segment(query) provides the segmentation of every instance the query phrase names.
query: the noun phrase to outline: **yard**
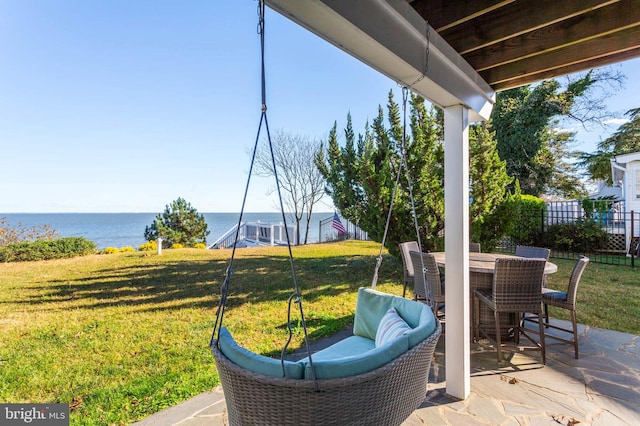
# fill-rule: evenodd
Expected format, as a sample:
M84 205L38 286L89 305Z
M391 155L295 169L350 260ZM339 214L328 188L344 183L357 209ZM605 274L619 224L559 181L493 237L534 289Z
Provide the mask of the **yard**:
M136 252L51 261L0 264L0 399L4 402L58 402L71 404L71 424L128 424L218 385L218 379L208 345L217 305L219 286L223 279L230 250L166 250L161 256ZM286 247L237 250L225 323L242 346L269 356L279 354L286 339L286 301L293 287ZM349 324L353 315L357 288L370 285L379 245L371 242L347 241L294 247L297 275L304 298L304 309L311 338L316 339L336 332ZM639 273L636 269L591 263L583 276L578 298L578 322L640 335ZM402 294L402 263L386 255L379 277L379 290L395 294ZM548 286L561 288L566 285L574 261L552 259L559 267L559 272L549 277ZM301 343L300 327L296 327L296 335L291 347L295 350Z

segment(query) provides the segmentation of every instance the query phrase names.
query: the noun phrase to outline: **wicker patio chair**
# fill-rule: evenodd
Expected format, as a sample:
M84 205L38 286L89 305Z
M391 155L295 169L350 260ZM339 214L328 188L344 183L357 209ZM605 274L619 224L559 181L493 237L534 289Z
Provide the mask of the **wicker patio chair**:
M537 313L540 318L542 314L542 282L546 261L542 259L510 258L500 258L496 260L492 288L490 293L486 290L475 290L474 295L474 325L476 341L482 335L490 341L497 349L498 363L502 362L503 342L501 341L502 329L513 329L516 346L509 350L536 350L541 352L541 364L546 364L545 343L544 339L543 324L539 321L539 342L535 341L527 332L521 324L520 317L522 313L527 312ZM495 331L490 332L481 328L479 317L480 302L486 305L494 314ZM507 317L513 318L513 324L500 324L500 318L504 320L505 316L499 316L503 312L516 314ZM525 347L520 342L521 335L529 340L534 346Z
M574 355L577 360L579 357L579 350L576 315L576 301L577 291L580 279L590 260L587 256L581 256L576 263L570 277L568 287L566 292L544 288L542 290L542 302L544 306L544 312L545 328L552 328L567 333L574 334L571 340L548 334L546 337L574 345ZM549 323L548 305L569 310L571 314L572 329L568 329L555 325ZM536 323L541 319L537 316L528 316L524 319Z
M410 251L410 257L414 266L414 300L424 300L430 305L435 315L443 320L444 313L440 310L444 306L445 298L445 284L442 278L433 254L427 253L422 253L415 251ZM430 293L427 298L426 290ZM424 266L424 271L420 272Z
M542 258L548 261L550 256L550 249L541 247L517 245L515 251L515 255L519 257L530 258Z
M547 248L531 246L516 245L515 255L519 257L530 258L543 258L547 261L549 261L550 254L551 250ZM542 283L543 288L547 287L546 286L546 276L544 276Z
M481 244L476 242L470 242L469 245L469 252L472 253L480 253L481 251Z
M409 252L414 251L420 251L417 241L408 241L410 242L399 243L400 252L401 252L404 270L404 280L403 297L407 296L406 295L407 286L410 284L412 287L414 284L414 266L411 260Z

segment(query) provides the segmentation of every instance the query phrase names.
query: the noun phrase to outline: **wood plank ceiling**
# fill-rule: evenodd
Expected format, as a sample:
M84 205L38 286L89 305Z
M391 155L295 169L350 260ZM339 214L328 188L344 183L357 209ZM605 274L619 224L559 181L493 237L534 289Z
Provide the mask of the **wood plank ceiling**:
M640 0L405 0L497 91L563 75L607 65L640 56Z

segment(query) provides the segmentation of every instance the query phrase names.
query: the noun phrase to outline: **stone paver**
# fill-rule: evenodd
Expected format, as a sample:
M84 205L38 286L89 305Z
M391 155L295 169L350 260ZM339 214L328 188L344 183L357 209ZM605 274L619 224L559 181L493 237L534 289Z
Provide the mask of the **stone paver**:
M401 426L436 425L557 426L579 420L579 425L608 426L640 424L640 336L580 326L580 359L574 359L572 345L550 344L547 350L547 366L540 366L537 354L527 355L518 354L508 355L506 365L498 366L495 350L482 344L474 344L472 350L472 364L471 393L466 400L461 401L446 394L444 355L444 337L439 342L434 359L425 401ZM222 388L218 387L176 406L155 414L135 424L141 426L226 426L226 408ZM343 333L335 338L345 337Z

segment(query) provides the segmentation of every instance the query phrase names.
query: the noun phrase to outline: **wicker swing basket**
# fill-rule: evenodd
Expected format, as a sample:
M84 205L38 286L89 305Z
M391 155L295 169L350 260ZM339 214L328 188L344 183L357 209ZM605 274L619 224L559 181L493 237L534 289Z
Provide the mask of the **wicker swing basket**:
M435 331L427 338L392 361L375 370L354 376L336 379L318 380L318 392L314 391L313 381L271 377L255 373L240 367L229 360L219 349L216 340L212 341L211 347L224 392L230 425L297 425L400 425L425 399L429 372L434 351L441 333L441 326L438 321Z

